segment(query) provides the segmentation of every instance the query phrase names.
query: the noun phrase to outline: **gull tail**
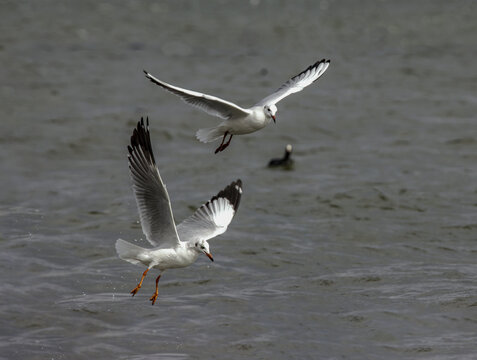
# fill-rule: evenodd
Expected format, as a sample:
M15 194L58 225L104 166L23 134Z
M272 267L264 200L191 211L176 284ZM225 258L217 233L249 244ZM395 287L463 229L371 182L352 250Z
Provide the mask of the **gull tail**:
M196 138L200 141L204 143L206 143L214 141L219 139L224 135L225 131L221 129L220 125L218 127L199 129L196 133Z
M139 264L145 255L146 249L130 243L121 239L117 239L115 247L119 258L120 258L133 264Z

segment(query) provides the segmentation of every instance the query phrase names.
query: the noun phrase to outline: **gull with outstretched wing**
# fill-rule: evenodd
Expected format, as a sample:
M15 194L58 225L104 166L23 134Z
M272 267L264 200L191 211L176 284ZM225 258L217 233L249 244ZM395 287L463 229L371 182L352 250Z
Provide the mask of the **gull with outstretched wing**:
M141 264L147 267L137 285L130 293L134 296L141 287L144 279L151 268L158 268L160 272L156 279L156 291L150 299L154 305L158 295L158 283L162 274L166 269L186 267L194 263L202 252L213 262L209 248L208 240L225 232L233 218L239 206L242 192L242 183L240 179L233 182L202 206L192 215L177 226L174 220L168 193L157 167L151 145L148 118L146 122L141 118L133 132L128 150L128 161L142 229L147 239L154 248L144 248L120 239L116 243L116 250L120 258L134 264Z
M156 78L148 72L144 70L145 75L149 80L181 98L187 103L201 109L209 114L224 119L218 126L204 129L199 129L196 134L198 140L205 143L220 139L222 136L222 141L215 153L221 152L229 145L233 135L241 135L251 133L261 129L270 123L271 120L276 121L277 103L291 94L301 91L322 76L330 64L330 60L323 59L318 61L287 81L272 94L263 99L250 108L243 108L233 103L217 97L190 90L184 89L167 83ZM229 135L229 140L225 142L227 135Z

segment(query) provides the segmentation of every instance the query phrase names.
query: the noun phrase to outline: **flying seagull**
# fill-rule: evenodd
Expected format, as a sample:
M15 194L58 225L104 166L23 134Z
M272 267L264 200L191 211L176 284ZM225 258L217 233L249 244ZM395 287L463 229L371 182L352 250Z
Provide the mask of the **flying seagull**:
M176 226L167 189L162 180L154 158L150 138L148 118L145 125L142 117L133 132L128 150L128 162L143 233L154 248L143 248L120 239L116 243L116 250L120 258L134 264L141 264L147 267L143 273L140 281L130 293L134 296L141 287L144 279L151 268L158 268L160 272L156 279L156 289L150 300L153 306L158 296L158 283L161 276L166 269L186 267L194 263L201 253L205 254L212 262L213 260L207 240L224 233L232 220L239 206L242 192L242 183L240 179L233 182L195 211L195 213Z
M233 135L241 135L251 133L261 129L270 123L271 120L276 121L277 103L289 95L300 91L318 79L327 69L331 61L323 59L318 61L287 81L272 94L261 100L253 106L249 108L243 108L233 103L217 97L190 90L184 89L167 83L158 79L145 70L144 73L149 80L180 97L189 104L199 108L211 115L224 119L218 126L204 129L199 129L196 134L198 140L205 143L211 142L223 138L221 143L214 153L222 152L229 145ZM229 135L229 140L225 142L227 135Z

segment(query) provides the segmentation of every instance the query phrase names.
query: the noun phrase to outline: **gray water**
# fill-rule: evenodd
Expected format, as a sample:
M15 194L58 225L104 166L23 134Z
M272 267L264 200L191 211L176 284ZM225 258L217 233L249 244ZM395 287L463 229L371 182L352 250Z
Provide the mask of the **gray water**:
M250 2L200 1L185 2L3 1L0 5L0 359L477 359L477 119L477 3L472 1L254 1ZM129 295L144 269L117 259L113 245L119 237L147 245L142 236L128 172L126 147L133 128L141 116L149 116L156 160L169 191L176 219L180 221L230 182L240 177L245 185L241 206L227 233L211 241L214 264L204 256L189 268L165 272L155 306L148 301L154 290L155 271L147 277L140 292L134 298ZM219 96L248 107L320 58L331 58L331 67L317 83L279 103L278 121L257 133L234 137L228 150L214 156L215 144L200 144L193 136L198 128L213 126L218 120L188 106L143 78L143 68L167 82ZM293 144L295 164L293 171L269 170L266 166L270 158L281 156L286 143Z

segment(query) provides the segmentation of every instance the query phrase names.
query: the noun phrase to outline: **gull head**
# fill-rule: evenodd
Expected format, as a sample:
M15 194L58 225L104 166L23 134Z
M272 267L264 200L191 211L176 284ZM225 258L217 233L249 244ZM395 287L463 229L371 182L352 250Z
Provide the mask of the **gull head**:
M200 253L204 253L211 261L214 261L209 249L209 245L207 241L205 240L198 240L200 241L196 241L194 245L195 250Z
M273 119L274 123L276 123L276 119L275 115L277 111L277 107L273 104L271 105L265 105L264 107L264 111L267 117Z

